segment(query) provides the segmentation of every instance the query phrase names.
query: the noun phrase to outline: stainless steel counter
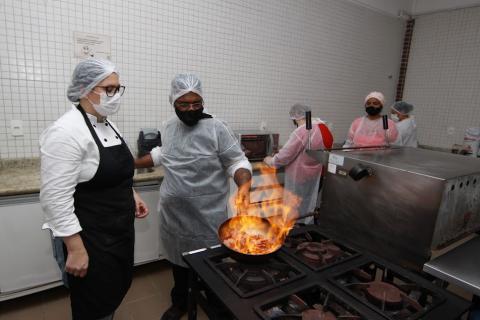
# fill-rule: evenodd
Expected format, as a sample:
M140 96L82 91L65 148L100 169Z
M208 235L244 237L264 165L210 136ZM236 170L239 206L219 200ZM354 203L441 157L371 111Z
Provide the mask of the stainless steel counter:
M469 241L434 259L424 264L424 271L438 278L461 287L470 292L480 297L480 237L475 237Z

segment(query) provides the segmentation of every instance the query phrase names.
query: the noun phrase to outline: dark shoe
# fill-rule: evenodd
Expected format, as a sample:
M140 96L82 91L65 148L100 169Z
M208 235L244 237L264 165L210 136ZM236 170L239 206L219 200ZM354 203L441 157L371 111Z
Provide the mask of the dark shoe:
M162 315L161 320L179 320L181 317L187 313L187 308L182 306L177 305L173 305Z

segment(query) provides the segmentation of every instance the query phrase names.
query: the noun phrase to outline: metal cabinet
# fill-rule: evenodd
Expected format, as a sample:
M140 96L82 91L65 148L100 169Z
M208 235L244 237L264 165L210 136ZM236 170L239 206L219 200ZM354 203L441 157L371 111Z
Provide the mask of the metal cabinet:
M0 301L6 300L61 285L61 273L57 264L53 257L50 231L41 229L43 222L43 213L39 201L38 194L21 196L7 197L0 198ZM159 183L151 185L140 186L135 188L150 209L150 213L145 219L135 219L135 231L136 237L134 259L136 265L158 260L162 258L159 251L159 221L157 208L159 196Z
M159 193L159 184L151 185L135 187L135 189L145 202L149 209L149 215L145 218L135 220L135 246L134 261L136 265L141 264L160 259L162 258L159 249L159 219L157 207L158 207Z
M43 214L37 194L34 195L4 198L0 199L0 261L0 301L4 300L30 292L40 291L51 286L58 286L61 282L61 273L53 257L51 239L49 231L42 230Z

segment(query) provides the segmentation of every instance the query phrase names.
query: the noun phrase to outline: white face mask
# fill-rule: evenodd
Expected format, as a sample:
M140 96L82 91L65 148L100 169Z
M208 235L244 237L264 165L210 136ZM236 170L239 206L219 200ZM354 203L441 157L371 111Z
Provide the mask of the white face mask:
M116 114L119 110L120 106L120 101L121 95L122 94L118 93L111 97L107 96L105 92L100 93L100 103L96 104L89 100L96 112L102 116L106 117L110 115Z
M391 114L391 119L395 122L399 122L400 120L397 114Z

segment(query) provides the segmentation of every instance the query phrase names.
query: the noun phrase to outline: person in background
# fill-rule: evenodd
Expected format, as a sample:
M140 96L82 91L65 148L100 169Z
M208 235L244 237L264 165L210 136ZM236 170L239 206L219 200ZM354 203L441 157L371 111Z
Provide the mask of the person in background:
M417 134L417 126L414 117L410 114L414 109L413 105L403 101L397 101L391 108L391 118L395 123L399 134L394 144L399 146L418 147Z
M238 187L236 202L238 207L248 207L252 168L232 131L225 122L205 113L202 87L200 79L195 74L179 74L172 80L169 100L177 115L167 121L162 132L162 146L152 149L151 153L136 160L136 166L140 168L162 165L166 174L160 188L159 208L161 243L162 252L172 264L174 286L171 292L172 306L162 315L161 320L179 319L187 312L188 278L189 269L182 259L182 253L218 244L217 230L221 223L227 219L227 200L229 189L228 178L232 177Z
M394 122L388 118L388 130L384 131L381 112L385 101L384 95L379 92L371 92L365 97L364 104L366 115L358 118L353 121L350 127L344 147L346 148L353 147L382 146L392 143L397 139L398 132Z
M134 161L129 149L116 126L106 118L119 111L121 97L125 88L120 85L118 71L111 61L97 59L88 59L79 63L74 70L67 94L69 100L74 104L71 109L45 130L40 137L41 169L40 201L45 215L44 229L50 229L56 240L63 240L63 248L56 257L66 255L65 270L67 274L73 320L84 320L112 319L114 311L120 304L131 284L134 260L134 218L144 218L148 213L146 205L133 189Z
M305 113L312 110L308 106L301 104L296 104L291 107L289 114L296 128L290 135L288 140L276 155L267 157L263 160L267 165L277 168L285 167L285 179L284 186L286 191L295 194L301 198L301 202L298 210L300 218L306 214L312 212L316 206L322 172L322 165L316 160L311 157L305 152L308 144L309 134L306 128L306 122ZM328 127L322 120L316 118L312 119L311 144L311 149L331 149L333 142L333 137ZM309 223L313 222L313 217L307 217L304 222ZM288 193L285 197L288 199Z

